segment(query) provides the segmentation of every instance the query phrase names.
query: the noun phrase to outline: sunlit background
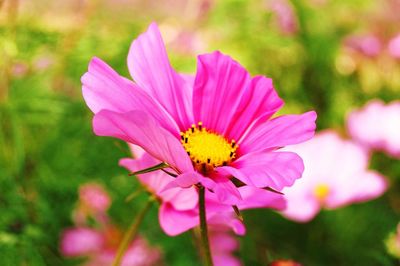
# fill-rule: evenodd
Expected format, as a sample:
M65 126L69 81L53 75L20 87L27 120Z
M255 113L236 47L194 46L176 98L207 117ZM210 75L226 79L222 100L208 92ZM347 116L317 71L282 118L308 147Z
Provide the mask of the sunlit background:
M385 104L397 100L400 94L400 0L266 0L262 1L224 0L161 1L153 0L0 0L0 265L80 265L85 258L67 258L60 253L60 240L63 230L73 226L73 210L77 208L79 186L88 182L100 183L110 194L112 204L108 213L114 224L122 230L128 226L147 196L143 193L128 202L126 198L139 188L138 182L118 166L118 159L129 156L129 151L124 143L109 138L95 137L91 127L92 115L82 99L80 78L87 69L88 63L93 56L101 57L122 75L129 78L126 59L130 44L153 20L159 24L173 66L180 72L193 73L196 69L196 55L217 50L230 55L248 69L252 75L262 74L272 78L276 89L286 103L281 113L299 113L314 109L318 114L318 130L333 129L344 139L351 139L346 123L350 111L364 107L371 99L381 99ZM400 251L400 235L398 242L387 240L396 230L400 215L400 157L380 147L372 151L369 166L387 178L388 188L382 196L364 203L354 204L333 210L324 210L308 223L295 223L268 209L244 211L244 221L248 229L236 253L244 265L267 265L276 259L291 259L306 265L399 265L396 256L396 246ZM201 265L191 232L172 238L166 236L159 227L155 206L141 227L140 233L162 258L158 265ZM386 123L400 125L399 118ZM386 115L378 115L377 121L384 120Z

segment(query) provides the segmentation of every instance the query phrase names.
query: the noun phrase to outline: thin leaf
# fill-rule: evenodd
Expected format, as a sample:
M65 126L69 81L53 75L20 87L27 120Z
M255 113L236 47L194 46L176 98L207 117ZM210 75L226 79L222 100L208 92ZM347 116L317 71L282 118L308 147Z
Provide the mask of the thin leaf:
M145 169L134 172L128 174L129 176L141 174L152 172L158 170L169 167L167 163L162 162L162 163L156 165Z
M263 187L265 188L261 188L267 190L268 191L282 195L283 195L285 194L281 192L274 189L270 187Z
M235 215L236 213L238 219L243 222L244 221L243 216L242 216L240 211L236 205L232 205L232 207L235 212Z
M161 169L161 171L162 171L169 175L173 177L177 177L178 175L175 174L168 171L164 169Z

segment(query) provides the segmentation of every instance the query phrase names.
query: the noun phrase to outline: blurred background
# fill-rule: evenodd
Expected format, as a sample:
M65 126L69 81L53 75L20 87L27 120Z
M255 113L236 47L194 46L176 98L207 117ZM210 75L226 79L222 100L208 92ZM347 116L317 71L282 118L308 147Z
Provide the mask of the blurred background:
M172 64L180 72L195 73L196 54L218 50L229 54L247 68L252 75L261 74L272 78L279 95L287 102L281 113L299 113L313 109L318 113L318 130L332 128L346 137L346 116L352 109L362 107L371 99L380 98L386 103L398 99L400 94L400 40L396 40L400 33L400 0L265 0L255 1L233 0L184 0L168 1L146 0L0 0L0 259L1 265L80 265L82 259L64 259L59 250L61 232L72 225L71 215L78 199L78 189L81 184L94 181L103 185L109 192L113 201L109 214L120 228L127 227L147 197L144 193L128 203L124 199L139 187L137 182L118 166L118 159L129 156L129 151L125 144L110 138L95 137L91 128L92 115L82 99L80 78L87 69L89 60L94 56L102 58L122 75L128 77L126 58L131 41L147 28L150 22L156 21L163 35ZM297 224L268 209L246 211L244 216L248 231L245 237L240 237L240 249L236 252L245 265L268 265L272 260L284 258L296 260L305 265L400 265L387 251L385 240L395 229L400 217L400 165L398 160L381 152L375 152L372 157L370 168L377 170L388 178L390 186L387 192L378 199L332 211L322 211L311 223ZM168 265L201 265L190 232L170 239L158 226L157 208L153 208L141 228L141 234L162 251L164 263Z

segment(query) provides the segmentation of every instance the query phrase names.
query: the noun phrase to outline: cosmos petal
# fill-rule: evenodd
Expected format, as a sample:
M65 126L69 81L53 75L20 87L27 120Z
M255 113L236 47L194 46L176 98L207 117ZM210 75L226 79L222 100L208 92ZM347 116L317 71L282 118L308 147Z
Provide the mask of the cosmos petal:
M304 170L303 160L297 154L290 152L258 152L244 155L230 165L233 167L223 167L219 168L219 171L226 171L246 184L260 188L269 187L279 191L285 187L293 185L294 181L298 178L300 178Z
M190 229L191 229L199 224L199 218L197 212L192 210L184 211L179 211L175 209L171 205L167 203L163 203L160 207L159 213L159 217L160 225L163 230L166 234L170 236L174 236L182 233Z
M280 109L284 102L279 97L273 86L272 79L261 76L256 76L251 81L241 98L240 105L236 108L236 112L233 119L234 123L231 123L229 129L225 134L231 139L239 140L249 126L256 120L266 121L275 113Z
M159 126L157 122L149 115L142 111L133 111L125 113L118 113L106 110L103 110L96 114L93 120L93 126L95 134L101 136L109 136L121 139L127 142L140 146L156 159L167 163L170 167L179 172L193 172L193 167L191 161L181 144L179 140L172 135L167 131Z
M257 121L257 123L253 125L239 142L240 148L240 152L243 154L282 147L306 141L314 136L316 125L315 126L316 114L314 111L310 111L301 115L284 115L268 121L267 122Z
M356 202L362 202L374 199L382 195L386 191L388 184L385 178L380 174L376 172L372 171L365 171L364 173L360 173L354 174L358 177L347 181L350 183L346 186L342 186L340 189L336 189L332 196L327 198L326 207L329 208L338 208L347 204L350 202L358 203Z
M307 222L311 220L317 215L320 210L320 204L311 197L302 197L304 198L299 198L296 200L288 200L286 209L282 212L282 215L292 220L299 222Z
M192 105L192 89L189 83L185 80L174 70L170 64L166 50L160 33L156 23L151 23L147 31L139 36L132 44L128 56L128 67L131 75L138 85L164 107L174 119L178 125L181 131L190 127L193 122Z
M197 75L195 79L193 97L193 109L195 121L197 122L201 121L206 128L209 128L218 133L224 135L230 124L231 123L246 87L250 81L250 77L247 71L238 63L228 56L217 51L210 54L205 54L198 57Z
M243 201L237 206L241 209L262 208L272 208L278 210L283 210L286 206L286 201L283 195L271 192L264 189L248 186L244 186L239 188L240 193L243 199Z
M100 59L94 57L89 64L88 72L83 75L82 80L82 93L88 107L95 113L97 113L102 110L108 110L116 112L123 113L135 110L141 110L146 112L153 116L158 122L162 126L175 135L178 135L179 131L177 124L175 122L163 108L162 106L157 103L145 92L132 82L118 75L113 69Z

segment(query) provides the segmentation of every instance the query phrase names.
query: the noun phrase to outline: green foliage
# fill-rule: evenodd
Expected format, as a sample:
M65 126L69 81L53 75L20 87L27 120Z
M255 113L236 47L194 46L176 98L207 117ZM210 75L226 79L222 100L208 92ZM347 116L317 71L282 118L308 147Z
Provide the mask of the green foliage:
M361 105L371 98L376 97L391 100L398 96L398 87L379 81L376 90L366 90L363 86L368 83L358 70L345 76L338 71L337 63L343 39L347 35L370 26L359 18L373 8L375 1L329 1L323 6L312 6L310 1L292 1L298 21L298 32L289 35L280 32L271 13L262 1L225 0L214 3L207 14L197 20L174 11L162 4L157 11L140 1L132 1L136 12L115 8L111 10L95 1L90 6L69 14L67 18L71 25L59 27L58 15L66 16L61 10L47 10L42 5L31 11L35 16L23 9L15 22L4 14L6 10L0 10L0 143L0 265L78 265L82 260L64 259L59 252L59 238L63 229L72 225L71 214L76 202L78 185L94 180L104 184L112 195L113 203L110 214L119 226L127 227L146 198L143 194L128 203L124 199L139 188L137 181L118 166L118 159L129 156L129 151L122 142L107 138L95 137L91 128L91 115L81 96L80 77L86 70L90 58L97 56L105 60L121 74L128 77L126 58L131 40L145 29L151 18L155 18L165 26L188 29L201 35L205 44L201 51L221 50L239 61L255 75L260 74L272 77L279 94L287 102L283 112L298 112L317 109L319 129L335 128L343 132L345 115L351 108ZM254 210L243 213L248 232L241 240L241 249L238 253L246 265L267 265L272 259L290 258L308 265L396 265L386 252L383 240L395 227L399 216L400 168L398 162L383 155L375 155L371 166L389 177L392 188L381 198L368 203L354 205L339 210L322 212L315 220L307 224L295 224L268 210ZM154 207L143 223L141 232L155 245L162 247L167 265L200 265L191 232L170 239L159 228L157 211ZM195 68L194 53L182 53L172 45L168 47L174 67L183 72L193 72ZM50 60L48 67L38 67L40 60ZM19 66L23 67L22 74L14 69Z

